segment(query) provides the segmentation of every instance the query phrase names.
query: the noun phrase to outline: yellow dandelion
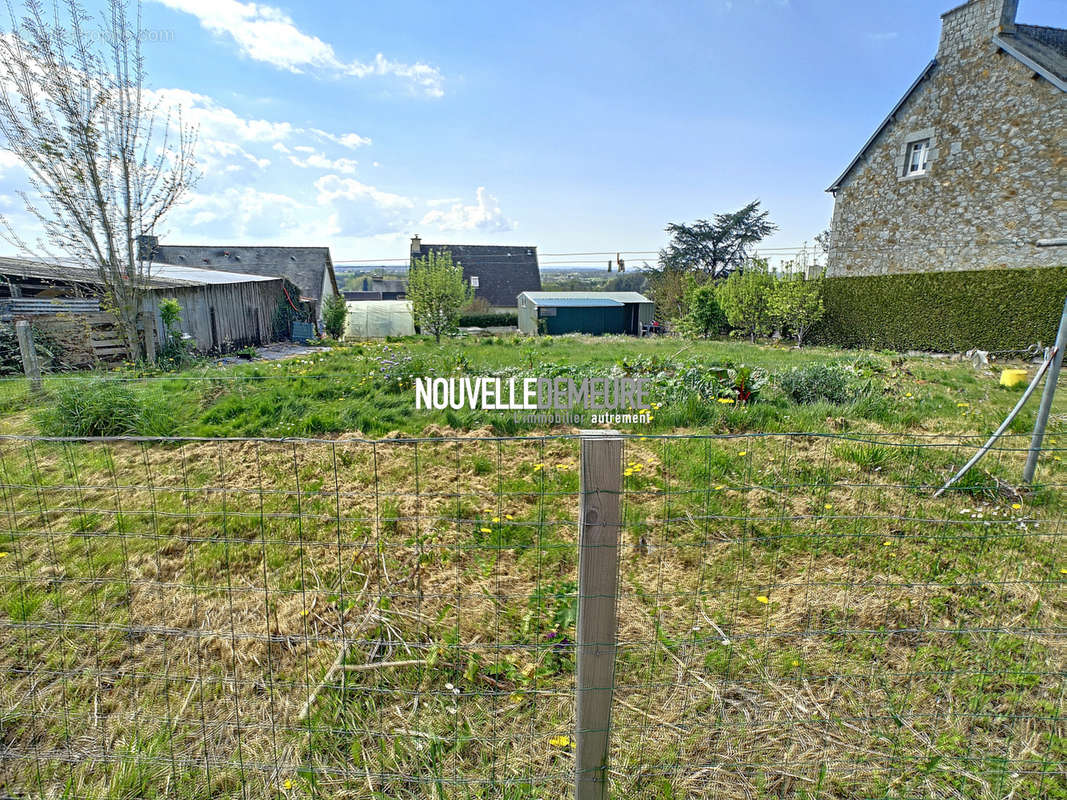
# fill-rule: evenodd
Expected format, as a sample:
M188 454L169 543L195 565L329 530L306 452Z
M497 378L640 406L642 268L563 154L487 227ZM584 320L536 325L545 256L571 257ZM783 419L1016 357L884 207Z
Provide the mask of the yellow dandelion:
M832 504L828 503L824 505L824 509L826 510L830 510L833 508Z
M556 747L565 748L574 746L573 740L568 735L562 735L560 736L556 736L549 739L549 745Z
M305 617L309 615L310 611L306 609L305 609L301 611L301 617Z
M512 520L515 518L511 515L506 513L505 518L508 520Z
M647 441L648 439L648 437L642 436L643 437L639 437L639 441Z
M494 516L491 521L494 523L499 523L500 521L500 517L498 517Z
M800 666L800 662L797 660L793 660L792 662L792 666L794 667L798 667Z
M650 414L649 414L647 418L649 422L650 421L654 420L654 416Z
M913 396L911 392L908 392L904 394L906 398L910 398Z
M959 402L958 404L957 402L957 407L961 408L965 408L969 407L969 403L963 402Z
M721 484L714 487L716 491L719 491L724 489L725 488L723 484L722 486Z
M0 558L4 558L8 557L9 553L7 552L0 552Z
M1067 575L1067 568L1061 568L1060 571L1061 574L1063 574Z
M770 601L768 597L763 595L761 595L756 598L759 603L764 604L769 604Z
M625 477L629 477L633 475L634 473L632 469L628 469L624 471L624 475Z
M1013 503L1011 507L1013 509L1018 510L1022 508L1021 504L1017 503Z
M485 533L492 533L491 529L486 527L482 527L481 529L480 527L480 532Z
M718 398L718 402L722 404L732 404L735 402L734 399L727 397Z
M538 464L533 467L535 472L540 471L544 468L542 464Z
M284 789L291 789L293 785L292 781L290 779L286 779L283 784Z
M883 542L883 546L885 546L887 547L892 545L892 541L891 540L887 540Z
M747 451L740 451L738 454L739 457L743 457L747 455Z

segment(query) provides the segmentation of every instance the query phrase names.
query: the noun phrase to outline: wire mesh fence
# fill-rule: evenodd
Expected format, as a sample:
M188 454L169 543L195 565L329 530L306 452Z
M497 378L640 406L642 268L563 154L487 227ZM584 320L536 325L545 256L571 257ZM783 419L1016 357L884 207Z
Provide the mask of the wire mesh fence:
M575 436L495 438L473 435L446 439L318 440L0 439L0 788L10 796L93 797L563 798L575 792L576 708L577 619L594 594L579 585L580 439ZM1063 792L1067 622L1064 450L1050 440L1033 489L1015 490L1029 437L1006 436L973 472L939 500L930 496L981 442L971 437L769 434L729 436L625 436L618 461L617 592L608 756L598 774L616 797L961 798L1054 797Z

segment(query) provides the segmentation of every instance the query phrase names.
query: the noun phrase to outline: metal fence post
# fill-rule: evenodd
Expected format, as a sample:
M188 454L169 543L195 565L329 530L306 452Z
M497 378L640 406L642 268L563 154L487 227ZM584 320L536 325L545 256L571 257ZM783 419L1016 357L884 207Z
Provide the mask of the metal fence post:
M15 323L15 328L25 373L29 381L31 389L34 393L42 392L42 382L40 369L36 354L31 326L27 320L20 320Z
M617 637L617 600L619 565L619 542L621 526L622 442L617 431L583 430L581 434L578 603L576 657L576 715L575 800L605 800L608 795L607 765Z
M1056 350L1046 378L1045 386L1034 427L1030 448L1024 469L1023 482L1028 484L1032 482L1036 469L1039 454L1056 390L1060 372L1064 357L1064 350L1067 345L1067 301L1066 299L1055 344Z

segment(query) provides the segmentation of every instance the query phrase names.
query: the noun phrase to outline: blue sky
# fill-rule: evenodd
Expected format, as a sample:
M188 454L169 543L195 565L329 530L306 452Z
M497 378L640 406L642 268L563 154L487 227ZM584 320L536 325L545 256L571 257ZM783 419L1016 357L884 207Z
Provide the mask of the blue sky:
M336 260L402 257L412 232L429 241L536 244L543 253L655 249L665 244L664 224L709 216L760 198L782 230L768 245L795 246L827 227L833 203L825 190L937 50L940 20L953 0L705 0L701 2L382 2L253 3L240 0L150 0L144 5L145 51L152 89L199 125L203 181L162 230L165 242L232 244L329 244ZM1019 20L1067 27L1067 0L1021 0ZM0 159L0 203L12 212L22 171Z

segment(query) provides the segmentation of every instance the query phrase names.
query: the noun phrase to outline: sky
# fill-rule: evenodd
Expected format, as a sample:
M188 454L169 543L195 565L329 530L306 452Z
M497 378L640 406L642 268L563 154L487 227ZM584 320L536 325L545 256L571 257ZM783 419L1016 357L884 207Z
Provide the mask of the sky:
M155 233L171 243L329 245L335 262L405 258L409 236L419 233L426 242L537 245L544 264L581 260L552 253L656 250L666 244L665 224L710 217L759 198L780 230L765 246L796 247L828 227L832 208L829 186L936 52L941 15L954 0L729 0L501 3L476 1L396 0L296 3L286 0L145 0L142 29L149 85L160 100L197 126L201 182ZM15 193L26 185L24 172L0 151L0 213L31 230ZM1018 21L1067 27L1067 0L1021 0Z

